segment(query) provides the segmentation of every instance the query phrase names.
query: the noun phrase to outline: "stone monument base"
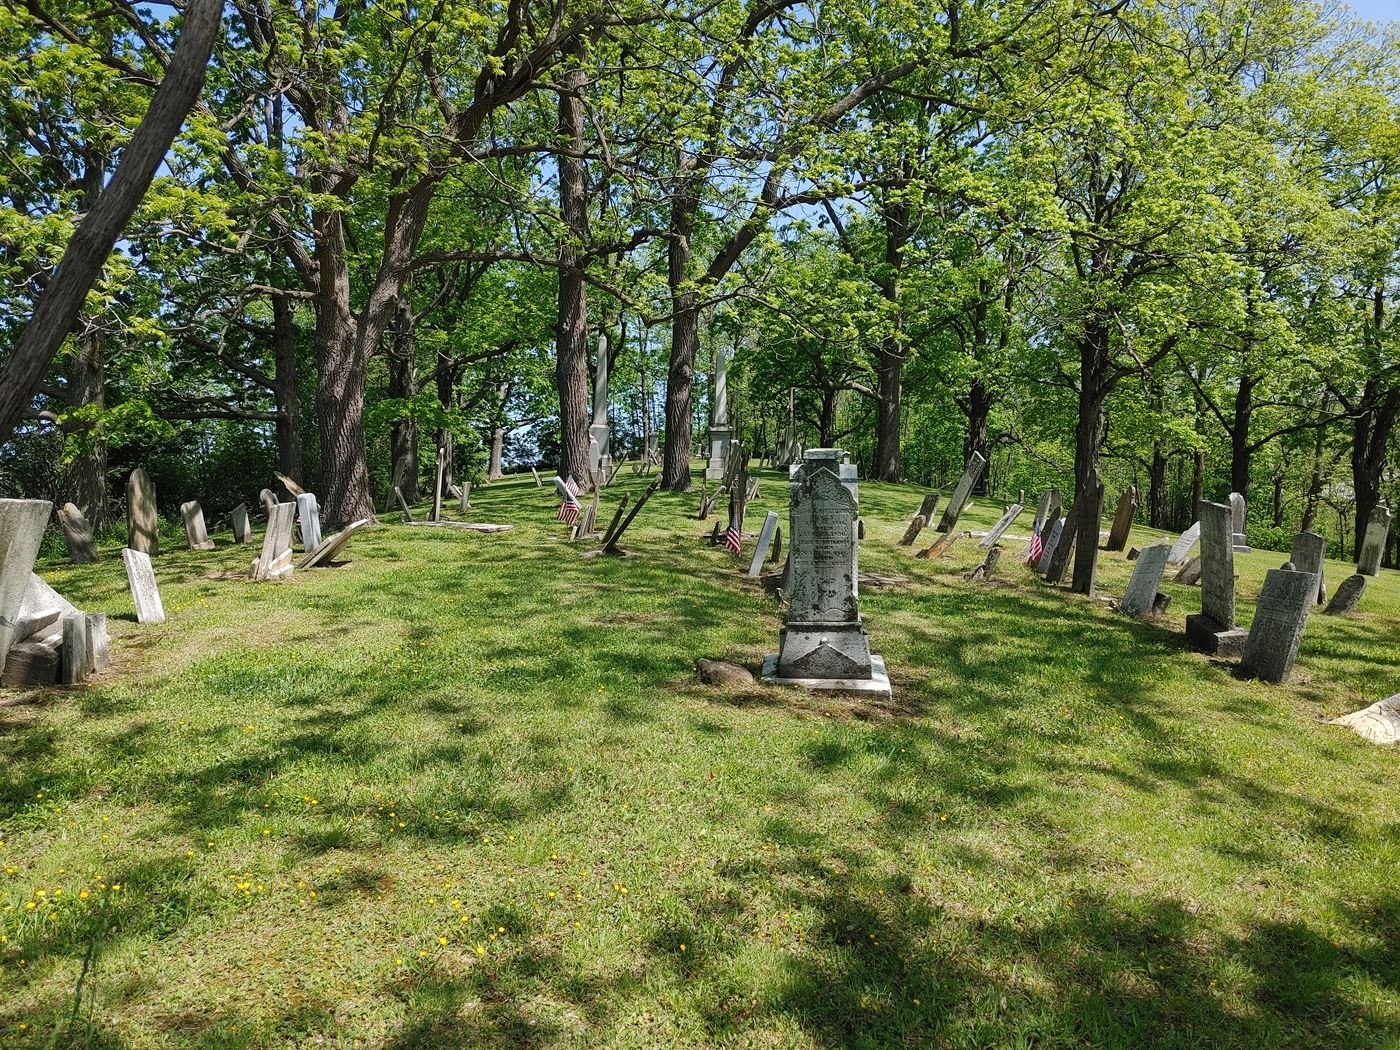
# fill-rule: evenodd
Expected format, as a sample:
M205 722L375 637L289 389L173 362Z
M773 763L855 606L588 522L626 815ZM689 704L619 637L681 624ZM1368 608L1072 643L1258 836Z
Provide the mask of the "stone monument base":
M888 697L892 695L890 683L882 655L872 654L870 658L871 673L869 678L817 678L785 677L778 674L779 654L775 653L765 657L760 677L764 683L793 686L815 690L827 690L843 692L878 695Z
M1186 619L1186 634L1188 642L1195 650L1209 654L1225 657L1237 657L1242 656L1248 635L1242 628L1225 628L1207 614L1189 614Z
M729 427L711 427L709 432L710 442L710 453L705 470L704 476L706 480L716 481L724 479L733 433Z

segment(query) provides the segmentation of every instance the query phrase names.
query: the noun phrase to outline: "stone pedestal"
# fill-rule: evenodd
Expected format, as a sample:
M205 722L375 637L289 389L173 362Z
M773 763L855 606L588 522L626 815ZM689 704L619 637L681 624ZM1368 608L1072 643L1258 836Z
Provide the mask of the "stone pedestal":
M763 680L817 689L891 694L883 659L870 653L869 640L858 611L858 502L854 465L842 462L842 453L835 449L816 449L805 452L803 464L793 470L790 485L790 540L788 574L789 607L778 651L764 661Z
M1236 627L1222 625L1207 614L1189 614L1186 618L1186 633L1188 641L1193 649L1204 653L1226 657L1237 657L1242 655L1247 637L1247 632Z
M610 427L605 423L595 423L589 426L590 445L589 445L590 471L601 480L605 480L612 470L612 461L610 453Z
M724 477L733 437L733 430L729 426L711 426L709 431L710 443L710 451L704 475L707 480L718 481Z

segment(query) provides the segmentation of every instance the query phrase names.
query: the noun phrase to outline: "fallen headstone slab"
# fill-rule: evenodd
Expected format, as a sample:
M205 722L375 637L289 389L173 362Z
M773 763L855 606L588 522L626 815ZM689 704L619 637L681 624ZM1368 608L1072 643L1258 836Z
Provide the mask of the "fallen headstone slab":
M1390 744L1400 742L1400 694L1395 694L1359 711L1331 720L1330 724L1346 726L1370 742L1378 744Z
M470 522L461 522L444 520L438 521L424 521L404 522L416 526L433 526L455 528L485 533L491 533L507 531L512 529L514 525Z
M755 680L752 672L738 664L724 661L700 658L696 662L696 676L703 684L717 686L752 685Z
M358 519L341 531L323 539L304 555L300 562L296 565L296 569L304 569L324 564L329 564L355 534L370 523L370 519Z
M47 633L16 644L11 647L0 676L0 688L19 689L56 685L59 681L61 665L62 631L51 627Z

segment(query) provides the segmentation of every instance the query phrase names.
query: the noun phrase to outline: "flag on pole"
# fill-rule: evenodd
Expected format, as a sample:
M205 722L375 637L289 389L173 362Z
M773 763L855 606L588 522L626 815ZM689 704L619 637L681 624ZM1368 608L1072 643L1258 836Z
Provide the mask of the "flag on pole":
M565 501L560 505L557 517L558 521L571 525L575 524L578 520L580 515L580 507L577 502Z
M731 518L729 526L726 532L724 541L726 549L735 555L741 554L741 534L739 524L735 518Z
M579 488L572 475L565 480L565 485L571 495L576 499L579 494Z
M1038 563L1043 554L1043 543L1041 535L1041 527L1038 523L1034 528L1030 546L1027 558L1027 564L1034 565Z

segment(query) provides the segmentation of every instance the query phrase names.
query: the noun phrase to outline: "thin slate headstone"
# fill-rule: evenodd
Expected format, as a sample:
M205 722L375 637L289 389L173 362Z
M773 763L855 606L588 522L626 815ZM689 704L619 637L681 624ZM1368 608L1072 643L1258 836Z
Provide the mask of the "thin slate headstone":
M341 531L325 538L312 549L307 552L296 566L297 569L305 569L321 565L330 564L356 533L371 523L369 519L358 519Z
M542 479L537 469L531 465L530 470L534 480L536 487L542 487Z
M1194 585L1200 582L1202 574L1202 560L1200 556L1193 556L1183 564L1172 582L1185 585Z
M1145 548L1137 559L1123 598L1119 604L1119 611L1126 615L1141 618L1151 614L1170 552L1170 546L1163 541Z
M1382 501L1373 510L1369 517L1357 563L1357 574L1371 576L1378 575L1385 550L1392 519L1392 512Z
M1088 487L1082 498L1076 498L1076 509L1080 511L1077 523L1074 566L1071 583L1071 592L1093 597L1099 548L1099 532L1098 527L1102 511L1104 487L1100 481L1097 470L1092 470L1090 476Z
M126 485L127 507L127 547L141 551L153 557L159 554L159 523L154 485L145 469L139 467L131 472Z
M1252 551L1248 545L1245 532L1246 504L1245 496L1236 492L1230 494L1229 501L1232 517L1232 539L1234 551L1238 553L1246 553Z
M440 446L437 451L434 491L429 520L435 522L443 520L441 513L443 489L446 466L446 449Z
M1273 568L1267 573L1257 601L1255 614L1245 646L1240 672L1243 677L1260 679L1272 683L1282 683L1288 679L1298 652L1308 615L1315 604L1318 587L1317 574Z
M1356 610L1367 587L1367 577L1358 573L1346 578L1338 587L1324 611L1328 615L1348 615Z
M1202 583L1202 608L1200 613L1188 615L1186 619L1186 632L1189 643L1198 650L1223 656L1237 656L1242 653L1247 634L1235 625L1235 584L1232 510L1230 506L1202 501L1200 506Z
M404 498L400 487L395 486L393 492L396 499L401 509L401 519L403 524L412 524L414 520L410 509Z
M25 600L34 564L53 504L46 500L0 499L0 670L4 667L15 633L15 627Z
M164 622L165 614L150 557L143 552L124 547L122 556L135 609L139 624L156 624Z
M251 528L247 504L241 503L233 508L230 518L232 531L235 542L241 544L248 542L251 536Z
M602 536L602 546L605 548L609 546L614 535L617 531L630 500L630 494L623 493L610 523Z
M779 517L776 511L768 511L758 536L752 561L747 576L754 577L759 577L766 556L779 522Z
M216 545L209 539L202 509L198 501L189 501L181 505L181 513L187 538L187 542L189 550L212 550Z
M279 503L274 507L267 524L260 556L253 564L252 573L254 581L263 581L290 575L293 569L292 558L292 530L295 505L290 503Z
M916 553L915 558L930 560L939 558L955 543L959 535L957 532L950 532L942 535L929 547Z
M805 452L802 464L792 472L790 483L788 607L777 653L764 660L763 679L767 681L813 688L890 694L890 687L883 660L870 652L869 640L859 615L857 520L859 516L854 466L845 463L839 449L812 449Z
M61 683L70 686L80 684L86 677L88 670L88 627L86 617L81 613L74 613L63 616L62 626Z
M780 524L775 531L772 549L769 560L771 564L776 564L782 560L783 550L783 531Z
M947 533L952 531L966 504L973 488L986 465L986 459L978 452L974 451L968 459L963 475L959 481L949 502L946 506L937 528L940 533Z
M459 513L464 514L471 508L470 497L472 482L465 480L461 483L459 503Z
M316 495L310 492L303 492L296 497L296 505L304 550L309 552L315 549L322 541L322 536L318 501Z
M110 644L105 613L98 612L87 615L88 631L88 660L90 672L106 669L110 662Z
M1065 515L1063 528L1049 560L1044 576L1047 583L1058 584L1062 581L1074 555L1075 545L1075 538L1079 529L1080 503L1076 502Z
M1201 524L1199 520L1186 529L1171 548L1169 559L1170 564L1177 565L1185 561L1198 541L1201 529Z
M1297 534L1292 547L1290 560L1298 571L1318 574L1319 585L1316 601L1319 605L1326 600L1325 575L1325 559L1327 551L1327 542L1324 536L1308 531Z
M978 545L980 549L986 549L995 545L1014 522L1024 511L1023 504L1015 503L1008 509Z
M259 501L263 511L264 517L270 517L272 510L279 502L276 495L269 488L263 488L259 494Z
M1000 546L993 546L988 550L983 562L965 575L964 579L970 582L980 581L985 582L990 580L1000 557L1001 551Z
M1133 522L1139 503L1139 493L1136 486L1130 486L1122 495L1119 500L1107 542L1104 549L1111 552L1124 550L1127 545Z
M916 540L921 531L925 528L932 519L937 507L940 497L939 493L926 493L919 507L902 537L897 544L901 546L911 546Z
M97 551L92 529L82 512L77 506L70 502L63 505L56 513L57 519L64 534L71 561L78 564L89 563L97 560Z
M1043 575L1048 571L1053 555L1062 536L1065 525L1065 518L1061 517L1052 518L1047 537L1043 542L1041 556L1034 568L1037 573Z

